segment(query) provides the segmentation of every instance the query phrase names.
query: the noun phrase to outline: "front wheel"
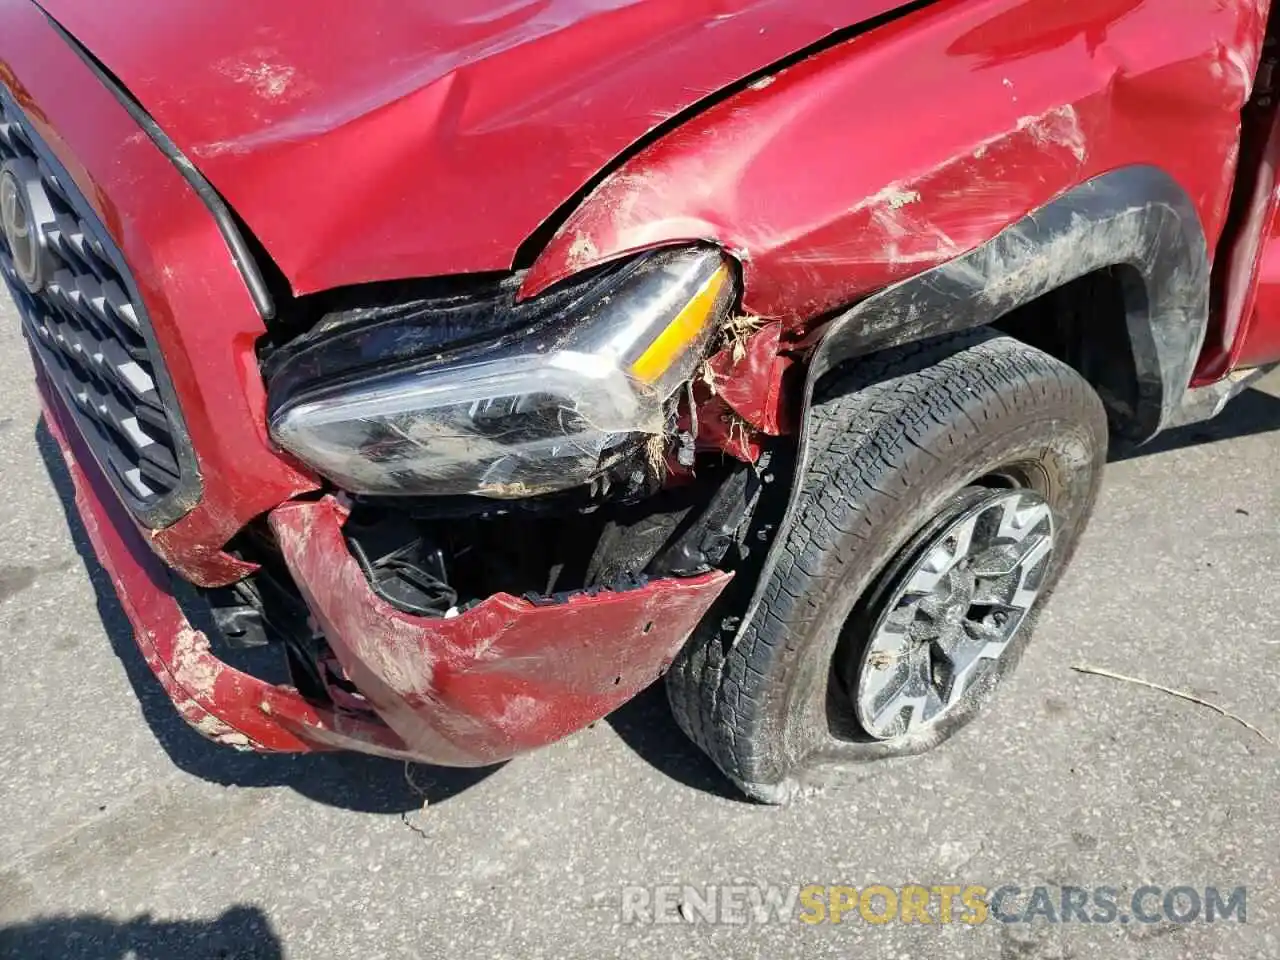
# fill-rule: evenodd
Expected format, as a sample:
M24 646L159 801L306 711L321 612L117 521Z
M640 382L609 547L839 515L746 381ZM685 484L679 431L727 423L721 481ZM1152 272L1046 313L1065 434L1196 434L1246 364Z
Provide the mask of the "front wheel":
M846 763L916 753L937 745L970 721L1018 662L1042 605L1071 556L1094 504L1107 449L1106 412L1091 386L1067 365L1017 340L982 329L892 350L851 366L828 385L810 413L814 457L802 483L797 514L763 590L763 606L735 637L710 626L693 637L667 677L670 699L680 725L748 795L778 803Z

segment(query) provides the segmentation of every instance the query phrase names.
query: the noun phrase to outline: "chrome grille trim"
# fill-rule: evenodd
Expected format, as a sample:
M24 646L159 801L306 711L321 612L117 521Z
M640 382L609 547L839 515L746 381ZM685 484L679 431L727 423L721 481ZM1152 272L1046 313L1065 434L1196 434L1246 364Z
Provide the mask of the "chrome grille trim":
M0 231L0 269L17 305L27 339L107 476L140 522L149 527L165 526L187 513L200 497L201 483L191 445L143 304L123 257L93 209L5 89L0 89L0 168L21 179L42 240L40 280L34 293L15 265L14 253Z

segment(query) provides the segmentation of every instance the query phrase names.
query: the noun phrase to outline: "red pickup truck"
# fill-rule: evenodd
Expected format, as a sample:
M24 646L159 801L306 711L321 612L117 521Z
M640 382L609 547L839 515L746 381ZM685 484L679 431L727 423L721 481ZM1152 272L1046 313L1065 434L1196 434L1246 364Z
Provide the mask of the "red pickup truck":
M1014 666L1091 513L1108 450L1211 415L1280 354L1279 142L1267 0L312 0L308 4L0 0L0 266L21 315L50 427L75 478L77 506L151 666L184 718L215 742L264 751L352 749L449 765L487 765L562 737L606 714L664 675L680 726L751 797L780 803L843 765L928 750L970 721ZM274 650L289 673L279 680L231 666L248 646Z

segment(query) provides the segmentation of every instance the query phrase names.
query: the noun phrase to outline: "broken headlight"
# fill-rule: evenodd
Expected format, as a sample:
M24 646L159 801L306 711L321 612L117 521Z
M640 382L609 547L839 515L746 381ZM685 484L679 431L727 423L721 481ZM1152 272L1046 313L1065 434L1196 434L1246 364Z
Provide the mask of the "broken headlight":
M515 499L587 484L667 428L669 399L692 376L710 337L736 300L736 275L720 252L702 247L657 252L629 263L529 331L461 351L417 358L390 351L396 359L330 382L293 384L283 398L273 386L270 428L274 440L343 489L358 494L470 494ZM387 345L404 340L384 327L379 334Z

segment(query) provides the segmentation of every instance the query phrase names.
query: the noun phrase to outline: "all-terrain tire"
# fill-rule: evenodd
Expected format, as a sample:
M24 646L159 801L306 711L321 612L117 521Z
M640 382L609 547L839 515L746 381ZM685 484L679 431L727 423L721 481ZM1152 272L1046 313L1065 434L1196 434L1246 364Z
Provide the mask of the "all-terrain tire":
M748 795L766 802L786 802L797 790L826 783L854 762L921 752L944 740L975 716L981 700L953 713L923 734L883 741L860 735L855 720L841 713L840 686L832 666L838 643L849 644L847 624L878 574L965 487L1014 484L1034 489L1052 507L1056 545L1039 601L1000 660L995 680L1015 666L1032 632L1035 616L1072 555L1095 502L1107 449L1106 413L1096 393L1074 369L1023 342L983 329L892 349L855 363L831 377L811 411L812 453L794 517L761 589L762 602L754 616L739 628L732 618L710 617L681 652L666 679L670 702L680 726Z

